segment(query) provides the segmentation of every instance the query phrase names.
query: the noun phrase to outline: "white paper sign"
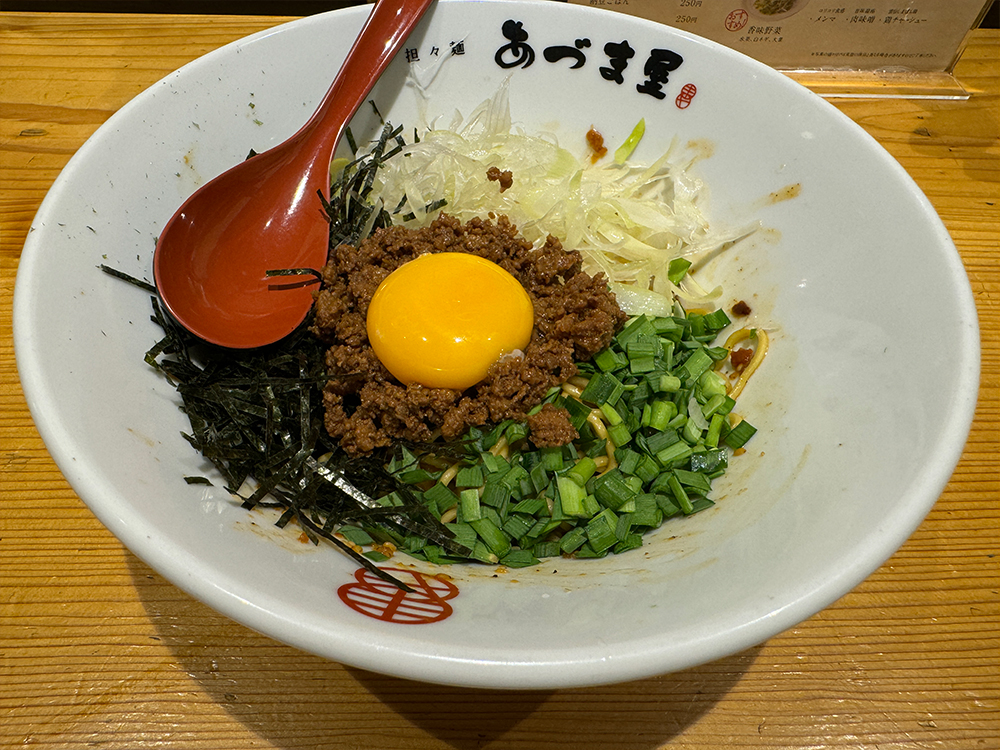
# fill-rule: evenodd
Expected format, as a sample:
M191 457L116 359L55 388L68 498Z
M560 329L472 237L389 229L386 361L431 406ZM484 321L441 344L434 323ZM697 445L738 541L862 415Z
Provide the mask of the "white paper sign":
M989 4L981 0L853 0L849 3L838 0L568 0L574 4L606 8L650 19L716 41L782 70L949 71L960 53L965 37Z

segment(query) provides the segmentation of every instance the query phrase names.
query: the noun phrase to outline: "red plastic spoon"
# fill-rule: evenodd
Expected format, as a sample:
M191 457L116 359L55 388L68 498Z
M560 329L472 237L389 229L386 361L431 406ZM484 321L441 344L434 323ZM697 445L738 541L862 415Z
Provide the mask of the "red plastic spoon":
M433 0L379 0L337 76L312 118L291 139L234 167L200 188L186 201L165 226L155 248L153 270L158 293L170 314L186 329L207 342L230 348L245 349L271 344L292 332L305 318L312 304L315 286L302 277L266 277L269 270L299 268L320 269L326 262L330 228L316 192L329 198L329 165L344 128Z

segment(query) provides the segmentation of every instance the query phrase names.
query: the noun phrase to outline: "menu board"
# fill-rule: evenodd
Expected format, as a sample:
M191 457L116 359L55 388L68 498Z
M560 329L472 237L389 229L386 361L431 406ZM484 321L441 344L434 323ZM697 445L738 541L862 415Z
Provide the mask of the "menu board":
M839 0L568 0L574 4L601 7L653 20L716 41L778 69L820 71L949 72L962 49L965 38L991 3L983 0L853 0L849 3Z

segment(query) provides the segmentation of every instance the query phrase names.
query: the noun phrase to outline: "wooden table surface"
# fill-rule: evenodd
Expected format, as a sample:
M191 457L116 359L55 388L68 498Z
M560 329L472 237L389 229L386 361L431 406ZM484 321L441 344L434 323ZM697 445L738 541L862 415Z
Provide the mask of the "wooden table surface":
M981 396L972 432L954 477L924 523L885 565L840 601L789 631L733 657L676 674L601 688L509 693L436 687L370 674L299 652L246 629L187 596L130 554L90 513L61 476L34 428L18 382L11 333L11 303L19 254L35 210L67 160L112 113L163 75L226 42L281 22L279 18L30 14L0 13L0 559L0 747L85 748L457 748L831 748L998 750L1000 738L1000 291L1000 33L976 32L957 69L957 77L972 94L969 100L843 100L834 102L897 158L934 203L964 259L979 309L983 347Z

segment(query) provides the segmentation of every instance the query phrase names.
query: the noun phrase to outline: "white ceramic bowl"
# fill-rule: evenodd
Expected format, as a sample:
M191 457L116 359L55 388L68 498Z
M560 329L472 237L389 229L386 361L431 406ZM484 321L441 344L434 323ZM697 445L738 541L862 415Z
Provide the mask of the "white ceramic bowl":
M193 189L256 149L260 151L294 133L324 93L368 10L357 8L304 19L249 37L207 55L163 79L115 114L75 155L44 200L25 245L15 290L15 341L20 374L35 422L59 467L96 516L137 555L181 588L234 619L289 644L354 666L431 682L498 688L549 688L621 681L694 666L757 644L823 609L868 576L912 533L938 497L962 451L978 389L978 331L970 289L955 248L931 206L900 166L867 135L827 103L763 65L698 37L623 15L556 2L443 2L433 7L373 95L383 115L399 124L472 109L509 76L513 119L530 131L544 128L576 140L593 124L614 145L644 116L648 127L635 159L652 160L674 136L712 152L695 167L710 189L709 217L726 225L757 218L765 229L710 271L727 285L727 297L748 299L772 337L772 351L741 401L741 410L761 430L718 490L715 508L663 527L642 550L597 561L557 560L499 575L489 566L450 567L451 587L429 580L428 605L443 618L423 625L369 617L337 595L379 594L357 576L355 564L331 548L307 546L239 508L220 487L188 486L182 477L208 470L179 434L186 426L171 387L142 362L143 353L158 337L146 295L99 272L100 263L149 279L154 239L167 218ZM640 91L645 60L654 49L670 49L684 58L657 96ZM602 75L605 43L626 40L636 52L618 84ZM506 20L521 21L535 56L529 67L502 67L518 58L501 31ZM543 50L589 38L582 68L545 60ZM354 125L359 134L375 132L367 108ZM684 84L695 84L696 96L683 108L677 98ZM408 66L425 87L426 100L406 80Z

